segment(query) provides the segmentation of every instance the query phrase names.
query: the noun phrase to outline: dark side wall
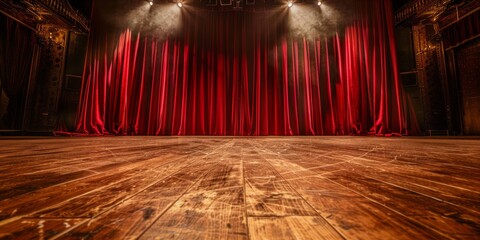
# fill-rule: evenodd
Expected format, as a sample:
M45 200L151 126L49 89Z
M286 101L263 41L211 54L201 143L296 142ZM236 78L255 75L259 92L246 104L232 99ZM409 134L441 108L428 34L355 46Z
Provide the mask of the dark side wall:
M24 26L16 20L0 14L0 32L2 36L0 43L1 67L0 86L0 135L9 134L50 134L54 131L59 130L72 131L75 123L75 116L78 103L83 72L84 60L86 52L87 36L64 29L46 25L39 25L36 30ZM22 51L17 51L13 54L5 50L20 40L15 38L19 35L13 31L12 26L19 31L24 31L32 35L32 40L22 47L29 50L28 59L25 64L21 64L22 72L4 74L4 66L23 58L17 55ZM7 91L6 76L16 82L19 78L25 76L25 82L19 91L13 95Z
M447 60L450 64L449 69L452 73L452 87L458 89L457 104L460 116L457 120L466 135L480 135L480 54L480 39L478 38L447 51L448 56Z
M446 14L443 18L454 19L453 21L436 22L420 21L409 26L397 27L397 46L399 58L399 65L401 76L410 110L415 113L421 132L425 135L480 135L480 25L478 21L479 9L457 17Z
M480 38L480 21L477 20L480 18L480 8L476 8L475 10L463 15L458 14L455 22L440 27L440 32L442 39L444 52L445 72L448 80L447 84L449 91L447 98L451 112L452 126L461 130L461 134L468 135L480 135ZM471 3L480 6L480 2L476 1Z

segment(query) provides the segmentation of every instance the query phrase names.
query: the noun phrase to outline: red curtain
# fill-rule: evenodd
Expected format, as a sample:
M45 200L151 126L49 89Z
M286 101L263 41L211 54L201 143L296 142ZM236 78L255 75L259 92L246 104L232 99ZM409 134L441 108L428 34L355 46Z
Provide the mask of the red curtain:
M77 123L77 132L93 134L142 135L291 135L404 134L406 130L395 52L393 17L390 2L381 0L360 2L359 17L343 30L324 36L307 37L289 36L288 23L279 11L243 12L194 12L183 13L181 35L167 38L148 33L137 32L127 29L118 34L105 34L97 29L91 36Z

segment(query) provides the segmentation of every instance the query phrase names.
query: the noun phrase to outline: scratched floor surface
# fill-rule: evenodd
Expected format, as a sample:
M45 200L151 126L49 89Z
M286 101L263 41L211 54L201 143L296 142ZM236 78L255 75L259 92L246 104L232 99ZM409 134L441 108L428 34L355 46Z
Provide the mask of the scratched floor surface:
M359 137L275 137L247 138L219 137L114 137L84 138L7 138L0 138L0 239L257 239L480 239L480 140L471 139L397 138Z

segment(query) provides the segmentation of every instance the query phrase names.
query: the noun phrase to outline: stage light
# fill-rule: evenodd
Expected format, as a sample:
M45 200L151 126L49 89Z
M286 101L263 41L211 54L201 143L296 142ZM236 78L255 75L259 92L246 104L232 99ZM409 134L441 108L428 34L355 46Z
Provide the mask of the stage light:
M149 3L152 7L153 5L153 0L149 0Z
M293 6L293 2L289 1L287 6L290 8Z
M180 2L178 2L177 5L180 9L181 8L183 7L183 4Z
M318 1L317 5L320 6L322 5L322 1Z

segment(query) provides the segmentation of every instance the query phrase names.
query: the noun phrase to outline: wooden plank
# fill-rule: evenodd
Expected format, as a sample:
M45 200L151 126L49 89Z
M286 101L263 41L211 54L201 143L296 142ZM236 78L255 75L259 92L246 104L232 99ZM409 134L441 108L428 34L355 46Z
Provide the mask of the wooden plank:
M167 163L160 161L153 165L148 166L145 171L137 171L137 174L121 182L97 189L81 196L67 200L53 207L38 212L33 215L35 217L44 217L51 218L62 217L67 218L75 216L78 217L94 217L102 213L111 208L120 202L130 198L143 190L163 181L180 170L187 168L192 168L191 172L197 174L197 168L203 169L202 162L196 161L192 164L192 160L186 157L183 157ZM188 174L178 175L188 177Z
M269 217L280 216L317 216L318 214L304 199L295 192L284 187L288 183L283 181L277 181L270 179L264 180L269 184L273 182L273 185L278 187L271 190L265 190L264 184L254 184L247 182L246 186L247 210L248 216Z
M0 239L48 239L64 231L72 228L76 226L81 223L87 220L79 218L73 219L39 219L26 218L20 219L0 227Z
M315 176L337 170L346 169L353 171L360 171L362 175L368 174L369 178L384 179L392 184L401 186L424 195L430 196L436 199L441 199L455 205L478 211L480 200L480 192L478 192L480 186L468 180L458 180L449 176L456 175L469 176L469 171L463 169L463 173L458 169L443 166L444 174L432 173L433 170L415 165L398 165L404 156L398 157L383 153L383 164L375 164L370 161L365 161L365 158L369 158L376 152L369 152L369 154L361 157L354 157L351 152L346 152L343 150L339 150L328 155L331 156L314 156L310 159L306 159L298 156L278 155L271 153L269 159L288 159L289 162L294 162L302 166L306 170L296 169L296 171L302 171L302 178L310 170L310 175ZM287 166L282 174L288 178L290 174L295 173ZM279 165L280 169L288 162L284 161L274 161L273 163ZM378 162L380 158L378 154L374 156ZM305 152L309 153L314 150L309 151L305 150ZM433 159L428 162L436 162Z
M70 238L119 239L136 239L181 196L196 183L199 178L205 174L205 171L189 171L190 174L180 171L162 180L151 186L102 215L92 219L78 227L64 234L60 235L60 238ZM192 167L203 168L198 166L185 166ZM207 167L207 164L202 167Z
M173 172L174 170L164 172L162 173L147 171L118 183L101 188L78 197L73 198L51 207L50 207L29 216L43 218L63 218L80 217L84 218L97 216L102 213L110 209L125 200L130 198L142 190L159 181Z
M267 240L272 239L328 239L345 239L340 235L333 231L331 226L321 217L301 216L287 216L285 217L253 217L249 218L249 226L251 239L263 239Z
M291 154L297 154L303 156L312 156L312 158L326 154L335 154L355 159L361 159L367 163L376 164L389 162L397 156L396 163L400 163L418 165L430 167L450 165L460 168L466 169L480 169L478 162L480 154L480 150L478 147L478 140L441 139L421 138L384 138L379 141L379 139L368 137L357 138L341 137L302 138L292 137L288 142L293 144L289 145L286 141L279 141L273 142L269 138L265 142L269 144L260 146L265 147L275 153L282 153L282 156L287 157Z
M279 157L268 160L286 179L302 196L305 199L339 232L348 239L383 239L387 238L404 239L441 239L445 237L434 231L424 227L396 213L383 207L352 191L331 182L322 176L342 169L330 169L343 167L338 165L329 165L326 169L321 167L317 168L305 168L299 164L305 161L298 160L299 156L293 162ZM343 162L340 158L338 161ZM308 163L308 167L312 166Z
M480 195L480 149L477 140L418 138L334 137L269 137L247 138L215 137L109 137L105 138L39 138L2 141L0 145L0 191L4 191L6 199L0 199L0 238L135 238L257 238L279 238L315 239L328 235L350 239L476 239L479 235L480 214L478 210ZM76 222L65 229L65 218ZM44 231L37 231L42 223Z
M431 156L425 157L418 153L413 156L404 157L405 153L392 154L391 151L396 151L394 150L385 149L378 153L371 153L367 156L363 157L357 157L351 156L351 153L338 153L345 157L351 157L349 162L371 167L375 168L379 166L388 168L400 174L411 177L424 179L440 183L444 181L446 176L448 176L450 181L455 183L455 185L473 191L478 191L478 186L480 186L480 176L476 175L466 175L464 173L480 171L480 168L462 166L460 163L448 163L442 162L442 157L440 156L437 158ZM380 164L377 162L383 162ZM371 161L376 161L376 163Z
M22 195L0 201L0 225L2 225L7 218L17 217L28 214L33 214L43 209L48 208L72 198L78 197L89 192L104 188L129 179L136 175L140 174L144 171L160 166L165 163L172 162L178 159L176 156L166 156L159 158L153 158L146 161L135 162L130 164L101 174L55 186L44 188L26 196Z
M291 184L298 186L299 193L338 231L348 239L444 239L445 237L436 231L409 219L399 214L348 189L329 181L323 177L307 177L303 179L298 178ZM309 185L314 185L317 190L309 190L307 186L303 189L299 187Z
M248 216L306 216L315 216L319 214L299 195L298 195L292 187L272 168L270 164L263 159L260 154L257 154L256 158L250 158L249 156L245 156L244 169L245 167L245 180L246 186L247 210Z
M245 157L245 166L246 196L248 204L247 212L249 217L249 223L250 233L252 238L267 239L343 239L343 237L301 196L291 186L265 158L271 157L265 148L258 149L255 144L250 144L249 149L254 149L257 151L250 151Z
M469 211L417 193L380 182L360 175L355 173L344 171L338 171L325 176L330 180L338 183L376 202L381 205L406 217L410 220L434 230L446 236L452 236L465 239L469 238L473 239L480 234L480 217L477 213Z
M114 168L118 168L123 166L130 165L132 161L138 162L151 159L152 157L161 152L162 148L149 146L143 146L139 147L131 147L131 149L116 150L117 157L109 151L105 151L100 154L95 154L89 153L92 159L77 159L69 161L57 161L60 163L54 163L58 159L65 159L65 153L57 154L46 159L49 163L39 165L40 161L36 158L34 167L24 163L29 162L29 158L23 158L19 163L20 167L7 166L12 171L8 171L10 176L3 176L5 180L0 180L0 199L5 199L13 197L33 191L84 177L100 172L104 172ZM40 171L39 166L48 167L48 172ZM62 166L72 164L75 168L66 168ZM76 161L78 163L71 164ZM26 171L27 167L29 171Z
M40 189L49 187L77 179L83 178L93 174L91 172L82 170L65 174L58 174L52 173L48 174L32 175L28 178L14 178L9 182L13 184L4 183L2 189L0 189L0 200L12 198L31 192L36 191Z
M55 238L115 238L130 239L137 238L177 200L185 192L212 166L203 159L210 159L216 153L229 145L220 145L220 147L216 146L212 148L194 148L196 151L182 151L188 154L179 161L174 161L169 171L174 174L162 179L158 177L156 182L117 206L94 218L79 227L56 236ZM161 171L157 168L157 172ZM148 176L148 173L143 174Z
M185 161L191 152L196 156L200 156L205 154L199 154L195 151L187 150L181 150L185 155L176 156L171 154L169 158L155 158L145 162L131 162L128 168L121 167L117 169L111 169L118 174L109 179L88 179L91 181L87 186L98 184L102 187L92 190L90 195L94 195L93 198L82 196L74 196L75 190L85 190L85 186L76 182L72 182L73 189L65 188L60 189L58 193L63 193L62 197L70 196L71 200L58 204L54 201L46 203L51 205L40 205L40 209L38 209L39 205L31 206L26 206L23 203L23 208L19 209L15 208L9 216L10 217L20 214L29 210L33 210L32 214L38 212L43 208L49 209L35 215L50 217L81 216L85 215L90 216L98 214L113 206L119 201L128 198L129 194L134 194L141 184L142 181L148 183L148 181L144 181L147 177L140 178L144 174L152 180L159 181L158 174L165 174L166 170L176 169L177 170L182 167L182 160ZM13 221L19 218L14 217L2 222L3 225ZM100 182L94 180L107 180L104 188ZM129 190L123 192L122 187L118 188L119 184ZM122 194L116 194L116 190L120 190ZM40 198L40 200L48 200L49 196L45 198ZM55 200L59 201L60 197L56 196ZM105 194L104 189L110 190L105 192L112 194ZM95 194L100 197L95 200ZM171 163L165 165L165 161ZM21 199L28 201L28 199ZM102 201L104 199L107 201Z
M140 239L149 239L156 238L161 239L174 238L191 239L197 236L202 236L202 238L210 239L214 237L221 239L246 239L248 235L246 224L246 218L242 201L243 197L243 187L203 191L193 191L188 193L179 200L142 235Z
M338 165L342 169L355 169L351 171L376 180L383 183L396 186L431 198L440 200L446 203L480 213L480 193L470 191L470 190L459 187L447 177L443 178L445 179L442 183L431 181L421 178L405 176L391 170L387 167L380 166L376 168L363 166L357 164L354 166L348 166L347 164Z
M402 171L407 167L393 166L390 164L366 164L361 160L357 160L351 157L349 161L345 160L345 156L336 156L336 152L331 158L340 160L339 162L330 164L320 161L316 167L318 158L307 161L297 160L302 157L296 157L294 162L302 166L302 168L288 167L288 163L293 160L286 161L282 160L278 161L273 157L269 159L273 164L281 169L285 169L282 174L287 178L294 178L297 174L301 178L311 176L319 176L329 173L333 171L346 170L352 171L391 184L399 186L430 197L436 199L441 199L454 205L465 207L465 208L478 211L480 206L480 193L463 188L466 182L460 182L450 178L449 175L435 177L442 180L441 182L433 180L429 177L425 176L427 173L418 167L408 166L407 168L415 168L414 172L406 175ZM470 183L470 189L480 189L475 184ZM468 175L468 172L463 173ZM282 157L279 159L286 159Z
M141 237L141 239L164 239L171 238L194 239L199 237L207 239L217 238L222 239L246 239L248 236L245 209L244 194L242 175L241 162L236 160L236 157L229 158L228 153L210 157L217 161L210 161L203 177L184 195L169 208Z

